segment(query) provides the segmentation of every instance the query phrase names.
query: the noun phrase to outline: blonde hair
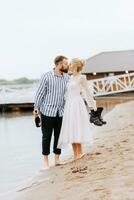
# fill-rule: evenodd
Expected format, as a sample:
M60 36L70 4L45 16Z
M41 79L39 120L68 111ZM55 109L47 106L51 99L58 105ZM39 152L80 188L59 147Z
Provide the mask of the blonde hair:
M85 60L76 58L75 58L73 59L72 60L71 64L72 62L72 66L76 66L77 68L77 72L83 71L82 70L85 64Z

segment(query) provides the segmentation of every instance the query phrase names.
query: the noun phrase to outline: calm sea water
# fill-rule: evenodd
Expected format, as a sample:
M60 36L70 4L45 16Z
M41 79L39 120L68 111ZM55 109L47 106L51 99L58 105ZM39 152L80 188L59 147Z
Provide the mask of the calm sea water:
M0 115L0 195L8 192L13 190L19 186L24 183L29 179L34 176L39 172L43 165L41 153L41 133L40 128L36 128L34 124L34 119L31 113L12 113L8 114L4 113ZM102 98L97 101L99 106L105 107L104 113L112 109L116 104L125 102L129 100L133 100L133 94L132 96L116 97L106 98ZM62 155L63 157L68 158L71 154L71 149L65 149ZM50 158L51 164L53 163L53 153Z
M28 115L19 115L13 114L15 115L4 115L0 117L0 172L0 193L2 193L12 189L17 186L17 184L22 182L29 177L35 173L40 167L41 166L40 151L41 142L40 131L35 128L34 127L32 116Z
M0 194L3 194L14 189L24 183L30 178L32 177L43 168L43 163L41 153L41 133L40 128L36 128L34 124L34 119L31 113L24 114L20 113L14 113L10 114L6 114L0 115ZM67 149L63 151L63 156L67 157L71 155L71 149ZM50 157L50 162L52 166L53 160L53 153Z

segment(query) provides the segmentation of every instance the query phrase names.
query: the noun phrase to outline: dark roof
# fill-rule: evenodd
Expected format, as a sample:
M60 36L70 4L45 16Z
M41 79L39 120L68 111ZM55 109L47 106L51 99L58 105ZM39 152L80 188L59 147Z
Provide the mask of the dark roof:
M128 71L134 71L134 50L128 50L126 51L122 51L104 52L100 53L88 59L87 58L85 69L84 67L83 73L91 73L96 72L100 73L107 72L113 72Z

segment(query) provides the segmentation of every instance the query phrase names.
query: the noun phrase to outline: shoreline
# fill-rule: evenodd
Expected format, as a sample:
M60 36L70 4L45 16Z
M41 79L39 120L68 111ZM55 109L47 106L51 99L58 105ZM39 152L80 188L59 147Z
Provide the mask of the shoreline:
M96 97L95 98L98 103L98 106L103 106L104 108L106 104L106 109L108 109L108 105L109 106L113 107L116 101L116 104L119 104L124 102L131 101L134 99L134 92L124 92L126 93L121 93L117 94L104 96ZM7 113L11 113L11 114L16 112L17 113L23 113L32 112L33 110L34 103L32 101L30 102L25 102L23 103L18 101L18 102L15 103L11 102L6 103L2 102L0 104L0 114ZM113 99L114 101L112 104ZM105 103L102 102L104 101Z
M95 142L93 146L89 148L89 153L85 154L83 158L79 160L73 162L69 162L62 166L49 168L49 170L41 173L33 179L33 181L17 191L17 196L12 200L23 200L21 199L30 200L36 200L38 196L40 200L46 199L49 200L69 200L68 194L75 196L72 200L77 198L77 200L88 200L90 195L92 200L104 199L109 200L125 200L127 199L132 200L134 193L132 189L134 185L133 181L134 179L132 171L132 156L133 155L132 142L134 126L133 124L134 118L133 114L134 112L134 101L129 102L117 105L109 112L103 118L107 120L108 124L101 129L95 126ZM82 189L82 197L81 194L78 195L80 189ZM127 168L123 165L127 165L129 169L127 173ZM123 192L119 192L123 189L121 188L125 188ZM73 186L75 183L77 187ZM54 190L53 194L50 192ZM118 127L116 126L118 121ZM88 188L89 184L91 186ZM87 195L87 190L89 191Z

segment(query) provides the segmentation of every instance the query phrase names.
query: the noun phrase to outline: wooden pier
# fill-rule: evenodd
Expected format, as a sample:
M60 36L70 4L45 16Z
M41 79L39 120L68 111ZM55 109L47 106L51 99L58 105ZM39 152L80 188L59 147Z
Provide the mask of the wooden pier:
M34 104L32 103L16 103L18 104L12 103L8 103L10 104L0 104L0 113L7 112L24 112L22 111L26 112L29 111L33 111Z

